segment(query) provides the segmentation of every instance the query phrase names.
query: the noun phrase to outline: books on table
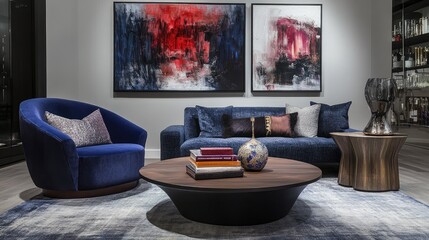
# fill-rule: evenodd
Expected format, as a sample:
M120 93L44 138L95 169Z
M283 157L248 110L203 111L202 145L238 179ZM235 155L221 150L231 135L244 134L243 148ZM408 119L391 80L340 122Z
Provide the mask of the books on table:
M197 169L191 164L187 164L186 167L186 171L188 175L189 175L196 180L211 179L225 178L242 177L244 172L243 168L239 167L224 167L221 169L212 170L213 168L217 168L219 167L209 167L210 171L201 170L201 168L197 168Z
M236 160L214 160L210 161L206 160L202 161L195 160L191 158L190 157L189 161L191 164L196 166L197 167L228 167L237 166L241 166L241 162Z
M233 155L233 149L230 147L202 147L199 149L202 155Z
M186 166L186 170L187 174L197 180L208 179L222 178L243 177L244 171L241 166L241 162L237 160L237 156L233 152L232 148L221 147L223 148L209 147L211 148L203 148L190 150L190 155L189 162Z
M237 155L233 154L208 154L210 155L203 154L203 152L199 149L192 149L194 150L190 150L190 158L196 161L236 161L237 159Z

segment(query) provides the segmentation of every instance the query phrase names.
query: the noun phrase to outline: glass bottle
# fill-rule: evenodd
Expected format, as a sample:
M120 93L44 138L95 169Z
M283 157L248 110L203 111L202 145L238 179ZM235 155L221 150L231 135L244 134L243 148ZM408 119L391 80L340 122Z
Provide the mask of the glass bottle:
M420 124L425 125L427 125L427 106L428 102L426 101L428 101L427 97L421 99L420 112Z
M413 97L409 97L408 100L408 112L409 110L408 117L408 122L410 123L414 123L415 116L414 113L415 115L414 108L414 101Z
M413 118L413 123L418 124L419 124L419 120L420 114L419 115L420 109L420 99L419 97L415 97L414 100Z

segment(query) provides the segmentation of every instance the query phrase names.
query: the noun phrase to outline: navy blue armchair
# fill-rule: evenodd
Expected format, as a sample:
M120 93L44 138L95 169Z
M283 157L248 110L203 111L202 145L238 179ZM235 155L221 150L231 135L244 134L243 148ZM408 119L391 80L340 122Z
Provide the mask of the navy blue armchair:
M136 187L140 178L139 170L144 164L145 145L148 133L143 129L120 116L112 112L97 106L81 102L69 100L52 98L36 98L23 101L20 105L19 113L21 137L28 168L31 177L36 186L42 189L45 196L66 198L98 196L127 190ZM78 147L70 137L49 124L45 117L45 111L70 119L81 119L99 108L113 144L104 144Z

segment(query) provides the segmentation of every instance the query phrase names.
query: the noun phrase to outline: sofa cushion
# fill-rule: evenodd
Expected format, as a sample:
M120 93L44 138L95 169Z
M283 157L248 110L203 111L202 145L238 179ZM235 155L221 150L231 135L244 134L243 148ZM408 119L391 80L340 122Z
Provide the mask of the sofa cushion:
M48 123L58 129L62 132L70 136L70 137L75 143L76 147L109 143L112 143L110 137L109 133L104 122L101 114L99 108L81 120L77 119L70 119L53 114L47 111L44 113Z
M274 157L287 158L312 163L331 163L339 161L341 154L339 149L332 138L325 138L321 137L315 138L298 137L296 138L274 137L261 137L256 139L266 145L270 156ZM234 149L234 153L237 153L239 148L252 138L238 137L232 137L230 138L195 138L187 140L180 147L181 156L189 156L189 149L197 149L201 147L231 147Z
M308 137L316 137L318 132L318 124L320 108L321 108L320 104L318 104L302 108L297 107L287 104L286 105L286 112L289 113L298 113L296 124L294 130L297 136Z
M285 107L232 107L232 119L243 118L255 117L270 116L274 116L281 115L285 114ZM186 107L184 110L184 138L185 140L193 138L199 136L200 130L198 118L198 114L196 108L197 107Z
M266 145L270 156L275 157L286 158L311 163L332 163L339 162L340 157L341 153L339 149L332 138L317 137L313 138L303 137L288 138L278 137L264 137L262 138L257 138L257 140Z
M200 106L196 106L197 111L200 130L200 137L223 137L224 130L224 126L222 118L225 117L231 116L232 112L232 106L225 107L221 108L209 108Z
M234 149L234 153L237 153L240 146L251 139L252 138L246 137L241 137L219 138L210 138L200 137L198 138L192 138L188 140L185 141L180 147L181 156L189 156L190 154L189 150L194 149L198 149L202 147L230 147Z
M296 122L297 116L297 112L292 114L287 114L279 116L274 116L256 117L254 124L254 131L255 137L276 136L291 137L295 136L294 129ZM224 137L252 137L252 127L251 118L237 118L239 119L224 118Z
M79 175L78 180L79 190L87 190L121 184L133 181L140 178L138 170L144 165L144 147L138 144L129 144L121 143L119 144L108 144L92 146L88 146L77 148L77 152L79 157Z
M344 103L330 106L322 103L321 106L319 115L318 134L319 137L330 137L330 132L344 132L344 130L349 128L348 113L350 106L352 102L351 101ZM311 105L319 104L318 103L311 101L310 104Z

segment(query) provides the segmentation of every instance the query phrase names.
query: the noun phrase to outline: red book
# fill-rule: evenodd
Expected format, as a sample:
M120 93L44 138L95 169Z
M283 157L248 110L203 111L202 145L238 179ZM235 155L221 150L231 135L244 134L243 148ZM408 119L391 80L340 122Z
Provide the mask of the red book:
M237 159L237 155L232 154L228 155L202 155L200 150L196 149L192 149L194 150L190 150L190 158L194 160L195 161L236 161Z
M233 149L230 147L201 147L200 150L202 155L232 155L233 153Z

